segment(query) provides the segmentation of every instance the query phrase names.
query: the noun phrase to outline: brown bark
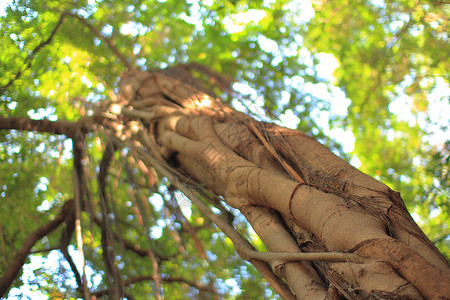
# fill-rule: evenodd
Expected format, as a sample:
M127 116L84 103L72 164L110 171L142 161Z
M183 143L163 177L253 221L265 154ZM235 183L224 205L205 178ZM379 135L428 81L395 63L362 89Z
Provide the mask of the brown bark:
M342 297L350 298L405 297L416 299L443 299L450 294L450 272L448 263L413 221L398 193L346 163L326 148L301 132L287 129L271 124L259 123L225 105L209 93L181 67L162 71L148 73L136 71L130 72L121 80L119 101L114 110L126 118L128 131L117 137L139 154L146 151L159 160L169 159L198 183L204 185L243 213L273 255L252 257L252 251L241 251L241 255L250 260L263 259L270 264L274 273L284 278L298 299L320 299ZM276 252L313 252L319 256L314 262L288 260ZM337 261L325 258L327 252L355 253L354 259ZM151 162L139 156L150 168ZM235 241L239 254L241 246Z
M287 299L379 299L447 299L450 294L450 269L447 262L411 218L399 194L376 180L354 168L316 141L301 132L256 121L221 102L197 80L190 75L187 69L192 68L202 72L198 66L185 66L150 72L133 71L124 75L120 84L120 93L116 102L101 109L91 117L81 119L78 123L12 118L0 118L0 129L36 130L75 137L79 134L98 129L111 139L112 143L129 148L136 162L148 170L153 168L193 201L200 211L219 227L233 242L239 255L250 261L281 296ZM245 216L270 252L259 253L235 229L226 214L218 215L197 198L199 194L216 205L222 199ZM20 256L11 264L20 268L32 245L58 222L59 217L34 233L21 249ZM0 281L1 292L5 292L18 272L7 271ZM104 257L111 266L109 273L113 274L118 287L123 288L123 280L117 270L113 270L114 258ZM99 177L100 190L104 190L108 157L103 160ZM104 248L114 239L107 236L108 225L103 223ZM211 82L220 82L218 75L207 71L204 75L215 77ZM149 255L149 251L143 251L125 244L129 248L143 255ZM155 280L156 273L150 276Z
M0 296L4 296L8 290L13 281L19 273L30 251L34 244L42 238L50 233L60 225L70 213L73 213L73 200L70 200L65 203L57 217L53 220L43 225L32 233L24 242L22 246L18 251L15 257L9 264L6 269L4 273L0 278Z
M63 134L69 137L73 137L80 128L80 124L76 122L62 121L38 120L34 120L27 118L15 118L11 117L7 118L0 117L0 129L14 129L19 130L30 131L45 132L55 134Z

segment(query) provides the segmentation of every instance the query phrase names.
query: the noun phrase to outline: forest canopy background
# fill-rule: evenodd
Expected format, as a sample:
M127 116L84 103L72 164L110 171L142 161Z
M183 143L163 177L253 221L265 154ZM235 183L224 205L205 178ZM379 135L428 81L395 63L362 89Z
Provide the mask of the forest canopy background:
M410 212L427 235L446 257L450 257L449 184L450 141L448 129L450 52L448 22L450 6L441 1L295 1L123 1L12 1L1 16L0 57L0 116L75 121L92 113L99 103L113 99L118 90L118 79L129 66L144 70L158 69L178 64L199 63L234 81L233 90L221 95L234 107L259 119L289 126L305 132L363 171L401 192ZM8 249L17 248L34 229L29 222L41 224L55 217L62 203L73 196L71 165L71 141L62 136L18 131L0 131L0 234L0 271L12 255ZM174 195L162 184L159 189L145 193L153 221L149 229L153 239L169 254L178 250L173 235L183 222L179 220L187 217L197 231L209 258L215 262L226 256L226 266L209 264L210 275L203 272L203 261L192 259L177 271L181 277L187 273L214 277L223 293L271 294L265 285L256 283L249 278L259 276L253 268L236 256L230 242L178 193ZM35 284L28 287L49 294L56 291L71 293L74 285L61 279L72 276L63 263L60 270L48 273L42 265L33 277L23 276L21 280ZM101 263L95 252L99 243L99 233L83 230L85 243L93 251L87 255L92 274L99 273L95 266ZM90 160L99 162L104 146L101 137L90 135L86 141ZM123 173L117 171L112 191L120 198L126 196L130 187ZM139 225L139 213L133 210L134 205L129 200L120 214L130 227ZM60 236L56 233L35 246L36 256L56 256L49 248ZM126 270L152 268L136 259L122 267ZM182 204L182 216L177 217L168 207L178 207L174 199ZM239 219L241 228L258 244L245 222ZM195 244L185 241L185 252L194 253ZM86 160L86 167L92 175L99 171ZM124 238L134 237L133 230L124 232ZM94 274L90 281L93 286L100 284ZM165 267L172 270L177 263ZM112 167L124 171L118 164ZM23 286L19 279L14 285Z

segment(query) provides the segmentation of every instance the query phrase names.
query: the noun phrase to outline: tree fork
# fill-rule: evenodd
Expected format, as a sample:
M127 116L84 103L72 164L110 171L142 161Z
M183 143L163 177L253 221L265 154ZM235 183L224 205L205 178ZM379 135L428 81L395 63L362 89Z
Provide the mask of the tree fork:
M74 204L72 199L65 202L59 213L55 219L43 225L34 231L24 242L14 258L9 264L6 269L4 273L0 278L0 296L4 296L8 290L13 281L19 273L26 259L35 243L45 236L49 234L57 228L69 215L74 213L73 208Z

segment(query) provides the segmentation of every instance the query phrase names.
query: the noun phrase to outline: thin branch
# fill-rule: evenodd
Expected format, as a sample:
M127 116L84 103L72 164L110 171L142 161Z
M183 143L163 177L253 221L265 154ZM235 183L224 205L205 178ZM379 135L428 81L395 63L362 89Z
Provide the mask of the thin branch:
M439 243L447 239L450 235L450 234L444 234L439 237L433 240L432 242L435 244Z
M70 14L68 15L78 20L92 31L96 37L106 43L110 49L115 55L123 64L128 70L132 70L136 68L132 65L132 64L128 62L124 56L123 56L115 45L115 43L108 38L101 34L99 30L94 27L93 25L88 22L88 20L76 14Z
M47 39L38 44L25 59L23 63L25 66L25 68L21 67L16 73L14 77L10 79L8 83L0 88L0 94L3 94L6 89L13 84L16 80L20 78L24 71L30 68L32 63L33 59L40 50L47 45L51 43L52 40L63 23L65 17L68 16L72 17L78 20L92 31L96 37L105 42L117 58L130 70L135 69L133 65L128 62L111 40L101 34L99 30L97 29L85 19L80 16L76 14L71 14L63 11L57 23Z
M5 295L13 281L18 275L31 249L35 243L45 236L49 234L61 224L70 213L73 213L73 200L68 200L64 205L58 215L55 219L40 227L31 234L24 242L19 250L16 255L4 271L2 277L0 277L0 297L5 296Z
M220 90L232 92L232 84L237 81L234 79L218 73L214 71L206 66L198 63L193 62L185 65L183 65L186 69L191 70L195 70L207 76L211 84L217 86Z
M413 24L414 22L413 13L416 8L419 4L419 0L416 0L416 2L413 8L411 8L409 14L409 18L408 22L404 24L402 28L396 33L390 42L385 45L386 49L390 50L393 46L401 37Z
M52 247L50 248L43 249L31 251L28 253L31 255L42 253L48 253L54 250L59 250L59 247Z
M175 197L174 190L168 186L168 190L171 197L171 202L163 198L168 208L178 221L183 229L186 230L191 237L194 243L194 245L201 259L207 260L207 256L202 243L200 239L199 239L195 230L189 221L184 215Z
M113 197L114 193L113 187L117 192L119 189L119 181L121 177L117 176L110 176L110 179L114 179L114 181L109 187L109 192L111 201L111 208L114 216L113 220L113 224L115 229L116 236L112 235L118 243L120 248L121 256L126 257L125 251L126 249L124 245L123 236L124 236L122 227L121 223L122 223L117 202L120 202L120 198L118 201L117 197ZM121 174L123 170L119 169L114 173ZM93 217L91 217L92 222Z
M198 282L190 280L180 277L174 277L170 276L161 278L161 281L165 283L179 282L184 283L190 286L199 290L200 291L209 292L217 294L216 290L211 286L208 285L206 286ZM154 277L151 275L147 276L142 276L134 277L124 281L124 286L126 287L139 282L150 281L154 280ZM108 294L108 289L105 289L92 293L92 296L96 297L100 297L104 296Z
M244 249L242 252L249 257L244 257L244 259L256 259L272 263L274 262L283 263L301 261L317 261L340 262L365 263L361 257L357 255L352 253L332 252L310 253L298 253L276 252L262 252L251 250Z
M131 251L142 257L150 256L149 255L149 250L147 249L142 249L142 248L123 238L119 237L118 233L112 231L112 236L113 234L114 239L119 240L121 239L125 248L126 249ZM152 251L158 258L160 260L169 260L170 258L169 256L165 256L158 253ZM93 220L98 226L102 227L102 220L96 217L95 216Z
M144 227L145 234L150 247L150 249L154 247L154 243L151 237L149 219L141 202L142 196L139 189L137 188L135 179L126 158L124 158L124 167L126 171L127 177L130 182L133 189L132 195L134 199L137 206L139 215L140 215L142 224L139 224ZM155 255L154 255L153 251L149 250L149 255L152 260L153 278L156 288L156 299L159 300L161 299L160 291L159 290L160 282L158 266L158 262Z
M74 275L79 289L84 289L84 282L81 275L80 274L71 256L68 251L67 247L61 247L60 250L62 253L67 262L68 262L71 269ZM83 273L83 278L85 278L85 276Z
M413 21L412 12L410 15L409 21L406 23L404 25L393 37L391 41L386 44L386 49L390 50L393 46L401 37L413 24L414 19Z
M79 289L81 290L83 287L83 283L82 278L73 260L68 251L68 247L70 243L72 237L75 230L75 220L76 218L75 213L68 216L65 220L65 227L62 231L61 235L61 239L59 249L62 253L67 262L68 262L71 269L74 274Z
M39 51L41 49L45 46L51 43L52 40L58 30L61 26L67 13L62 13L57 23L51 33L49 37L44 41L43 41L33 49L29 55L25 58L23 65L27 65L24 69L20 68L15 75L13 79L12 77L9 82L7 84L0 88L0 94L3 94L6 89L13 84L16 80L20 78L24 71L30 68L32 63L32 60L34 57Z

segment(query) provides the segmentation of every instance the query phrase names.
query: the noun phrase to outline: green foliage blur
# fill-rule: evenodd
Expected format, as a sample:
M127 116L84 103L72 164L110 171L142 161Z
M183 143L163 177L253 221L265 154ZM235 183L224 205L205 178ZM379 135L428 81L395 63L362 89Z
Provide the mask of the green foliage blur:
M450 257L450 212L449 195L450 125L449 82L450 56L449 29L450 5L442 1L384 0L286 1L139 0L16 0L9 3L0 19L0 116L73 121L90 114L101 101L109 101L118 90L118 81L128 64L146 70L193 62L204 64L217 72L235 80L236 93L223 94L223 99L256 118L286 125L304 131L332 149L335 153L401 193L414 218L445 256ZM183 228L182 221L169 209L173 196L162 181L155 189L142 189L141 195L145 212L137 209L129 194L134 187L126 177L121 157L117 157L112 166L109 191L114 212L114 228L127 241L171 259L161 261L159 272L163 278L182 278L213 287L225 298L261 299L276 297L253 267L236 256L231 242L193 208L185 203L186 215L206 251L208 260L201 259L191 237ZM73 197L71 143L66 137L26 132L0 131L0 274L32 230L54 218L63 202ZM37 269L33 281L26 275L18 279L10 295L25 295L32 289L50 297L77 297L75 284L68 266L60 254L58 270ZM104 264L101 256L100 229L83 214L83 238L92 291L103 289ZM152 274L152 260L117 248L119 268L126 279ZM87 153L85 165L93 198L97 198L95 177L104 147L102 138L90 133L86 139ZM181 281L162 283L162 293L168 300L212 296ZM61 234L60 229L37 243L34 256L44 259L58 247ZM151 280L128 285L126 290L138 299L148 299L154 296L155 285ZM234 223L257 244L261 244L238 215ZM150 227L144 229L138 218L147 218ZM137 181L146 179L136 168ZM144 236L151 232L151 241Z

